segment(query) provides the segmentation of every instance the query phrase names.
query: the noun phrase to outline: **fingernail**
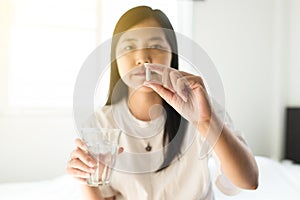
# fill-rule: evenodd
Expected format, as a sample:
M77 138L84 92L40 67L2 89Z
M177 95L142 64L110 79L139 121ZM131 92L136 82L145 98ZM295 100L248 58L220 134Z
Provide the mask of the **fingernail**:
M91 161L88 163L90 166L90 167L94 167L95 165L95 163Z
M152 64L150 63L144 63L144 66L147 68L152 66Z

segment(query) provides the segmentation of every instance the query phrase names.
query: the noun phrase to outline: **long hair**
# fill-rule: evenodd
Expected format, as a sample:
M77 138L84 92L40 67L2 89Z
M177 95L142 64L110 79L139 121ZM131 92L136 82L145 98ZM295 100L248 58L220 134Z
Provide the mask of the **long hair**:
M106 105L111 105L116 103L121 100L124 95L128 94L128 89L125 84L120 77L117 65L116 58L116 47L119 40L119 34L129 29L133 26L146 19L153 19L157 21L163 29L167 40L171 48L172 54L171 62L170 67L178 69L178 50L176 36L173 28L167 16L161 11L157 9L153 10L153 9L147 6L139 6L129 10L124 14L121 17L116 25L113 33L113 37L111 49L111 63L110 82L108 98ZM162 104L165 110L167 115L164 127L163 142L163 146L168 142L170 143L164 155L164 160L159 171L165 168L173 161L176 156L180 154L180 151L186 127L187 122L176 110L163 100ZM113 94L113 92L117 83L123 85L122 90L117 94ZM177 134L176 140L172 141L176 136Z

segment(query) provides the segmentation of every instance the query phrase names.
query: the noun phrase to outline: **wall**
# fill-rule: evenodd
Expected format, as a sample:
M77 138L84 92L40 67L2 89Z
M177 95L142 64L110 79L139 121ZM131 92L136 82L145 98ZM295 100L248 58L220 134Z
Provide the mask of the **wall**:
M299 14L300 6L300 1L296 0L290 0L289 3L289 13L288 17L289 23L289 39L290 37L289 44L289 61L288 65L289 69L288 74L288 85L286 89L288 92L287 104L291 106L299 106L300 102L300 94L299 90L300 86L300 82L299 78L300 72L300 12Z
M275 159L280 159L282 155L284 123L284 109L287 104L300 105L298 88L300 83L297 77L297 71L299 75L299 58L298 54L299 44L299 19L300 15L296 11L299 6L297 1L269 0L261 1L257 0L245 1L230 0L223 3L217 0L211 0L203 2L199 2L195 4L194 11L195 21L194 38L207 52L211 57L216 65L223 80L226 96L226 106L234 121L237 127L242 130L250 146L255 154L269 156Z
M72 112L68 112L71 114L52 115L46 114L20 114L17 116L0 116L0 131L1 135L0 148L1 167L0 174L0 182L13 181L24 181L41 180L54 177L65 173L66 163L69 158L70 153L74 146L74 140L76 136L72 117Z

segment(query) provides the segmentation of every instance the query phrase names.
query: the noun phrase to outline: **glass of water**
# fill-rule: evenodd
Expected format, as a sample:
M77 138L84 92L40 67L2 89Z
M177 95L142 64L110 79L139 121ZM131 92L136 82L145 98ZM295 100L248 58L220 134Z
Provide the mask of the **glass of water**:
M81 136L88 149L89 155L93 157L97 162L95 172L90 175L87 179L87 183L88 185L96 187L100 185L108 185L110 182L111 173L115 163L118 150L119 138L121 133L121 129L99 128L85 128L81 130Z

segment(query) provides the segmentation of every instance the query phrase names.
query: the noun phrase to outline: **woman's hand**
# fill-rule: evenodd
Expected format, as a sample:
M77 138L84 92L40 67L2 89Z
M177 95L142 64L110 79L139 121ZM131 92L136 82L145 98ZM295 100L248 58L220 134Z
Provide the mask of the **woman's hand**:
M86 178L88 178L96 169L97 161L92 157L88 154L87 148L83 141L79 139L76 139L75 142L77 148L71 152L70 158L71 158L67 165L67 173L69 174L78 180L83 183L86 183Z
M221 162L222 169L228 178L238 187L249 189L256 189L258 185L258 168L254 158L248 147L225 126L224 128L215 115L212 113L206 90L201 77L194 75L156 64L145 64L150 70L162 75L162 83L154 81L146 81L145 85L152 88L155 91L168 103L174 108L184 117L191 122L197 125L198 130L202 133L207 131L207 126L210 126L208 135L206 135L211 146L213 146L216 153ZM202 152L201 156L206 156L207 148Z
M185 118L189 121L198 126L200 122L201 123L209 123L211 116L211 109L207 93L202 78L188 73L176 70L172 68L157 64L145 64L146 68L151 69L149 70L162 75L162 82L160 83L156 81L146 81L145 85L152 88L155 91L169 104L179 113Z
M71 152L71 158L67 165L67 173L69 174L78 180L83 183L86 183L86 178L87 178L96 170L97 166L97 162L93 157L88 154L87 148L83 141L79 139L76 139L75 142L77 148ZM104 167L104 166L100 161L98 164L99 166L100 174L102 174ZM123 152L123 148L121 147L118 152L119 153Z

